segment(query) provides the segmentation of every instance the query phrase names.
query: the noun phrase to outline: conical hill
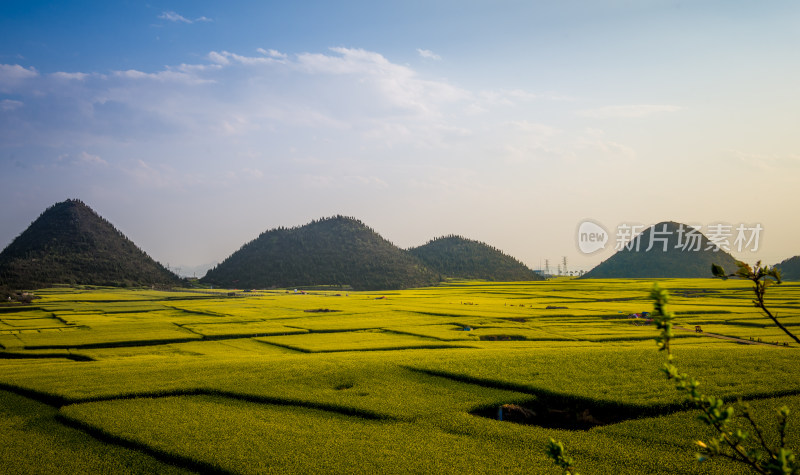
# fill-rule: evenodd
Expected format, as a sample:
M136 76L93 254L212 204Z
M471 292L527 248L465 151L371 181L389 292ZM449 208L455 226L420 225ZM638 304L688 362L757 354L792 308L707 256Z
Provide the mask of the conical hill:
M724 269L734 271L737 267L735 258L709 240L705 235L698 231L691 231L689 226L674 222L662 222L647 229L636 237L620 250L587 273L581 278L712 278L711 267L713 263L721 265Z
M485 243L458 236L451 235L433 239L424 245L410 249L409 252L416 256L428 267L444 277L463 279L478 279L492 281L522 281L543 280L540 276L516 259Z
M0 254L0 283L12 289L33 289L59 284L77 284L123 286L177 285L181 282L177 276L152 259L112 225L81 201L73 199L58 203L48 208Z
M354 218L336 216L315 221L303 226L292 228L280 228L267 231L254 240L246 244L206 274L201 281L219 286L238 288L278 288L324 286L348 286L356 290L378 290L397 289L432 285L438 282L435 274L424 266L417 258L389 242L373 230Z

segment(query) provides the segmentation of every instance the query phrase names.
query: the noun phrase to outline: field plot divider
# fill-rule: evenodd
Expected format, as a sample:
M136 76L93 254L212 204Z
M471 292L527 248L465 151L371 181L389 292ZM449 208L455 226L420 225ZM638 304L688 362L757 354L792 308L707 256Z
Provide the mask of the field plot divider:
M113 395L78 398L70 398L20 386L0 382L0 391L7 391L48 405L57 408L80 404L120 400L145 399L155 399L185 396L198 396L217 397L259 404L281 406L292 406L337 413L342 415L372 420L395 421L401 421L397 417L373 411L345 406L297 399L239 393L222 390L206 388L192 388L146 392L138 392Z
M217 397L248 402L258 404L282 406L292 406L337 413L342 415L372 420L399 421L396 417L372 411L334 404L322 403L297 399L239 393L222 390L205 388L188 388L184 389L132 393L104 396L80 398L66 400L62 407L69 405L120 400L143 399L156 399L185 396L198 396Z
M55 415L56 420L66 426L83 432L99 441L140 452L150 456L166 464L200 473L232 475L236 473L222 468L217 465L201 461L153 447L138 441L124 438L78 420L71 418L59 413Z
M645 405L627 404L566 394L540 388L506 382L473 377L465 375L450 373L443 371L418 368L410 366L403 366L403 368L426 375L448 379L454 381L495 389L507 390L530 395L543 399L557 400L561 403L572 403L590 406L595 408L612 409L619 412L629 414L626 418L653 417L670 414L688 409L684 402L659 405Z

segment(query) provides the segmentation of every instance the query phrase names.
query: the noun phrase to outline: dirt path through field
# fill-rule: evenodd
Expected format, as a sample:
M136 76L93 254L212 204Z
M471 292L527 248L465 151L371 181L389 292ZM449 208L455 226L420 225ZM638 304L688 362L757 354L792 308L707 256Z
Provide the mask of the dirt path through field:
M698 332L700 335L715 338L733 341L739 343L745 344L760 345L764 345L776 347L781 347L783 346L774 343L764 342L755 341L742 339L718 334L703 332ZM678 326L674 326L674 329L683 331L692 332L696 332L696 330L688 328Z

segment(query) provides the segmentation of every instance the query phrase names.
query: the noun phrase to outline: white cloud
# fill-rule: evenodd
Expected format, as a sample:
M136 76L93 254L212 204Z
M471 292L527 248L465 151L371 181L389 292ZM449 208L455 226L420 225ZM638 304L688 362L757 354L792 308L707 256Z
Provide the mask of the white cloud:
M189 19L181 15L174 11L166 11L159 15L158 18L178 23L182 23L191 24L197 22L212 22L213 19L203 16L193 19L195 20Z
M5 79L9 80L14 79L24 79L38 76L38 73L34 67L26 68L16 64L12 65L8 64L0 64L0 80Z
M230 64L232 60L238 63L246 65L267 64L275 63L280 61L274 57L250 57L224 51L220 52L213 51L208 54L209 60L220 65L226 66Z
M338 55L331 55L319 53L305 53L298 55L298 63L306 72L336 74L352 74L391 75L397 77L409 77L414 75L414 71L405 66L394 64L389 61L381 54L365 50L340 47L334 47L329 49Z
M163 19L174 22L181 22L191 24L192 21L173 11L166 11L157 17L160 19Z
M375 51L339 47L320 53L287 54L262 47L250 57L223 50L210 51L201 63L170 65L161 70L125 70L105 75L94 73L47 73L36 85L61 108L54 114L39 114L42 127L28 127L25 132L32 138L45 128L51 132L29 140L60 146L65 142L79 150L91 150L98 155L70 155L71 163L101 164L100 160L113 165L109 170L124 171L137 185L148 187L183 187L194 183L183 176L188 168L203 176L222 176L231 169L242 183L258 178L297 180L308 171L290 159L292 146L298 156L321 156L324 166L352 161L359 163L330 172L344 184L390 188L382 177L393 176L383 167L393 162L479 162L483 153L504 153L502 145L509 144L506 153L526 162L556 154L559 146L545 142L561 132L526 116L526 107L539 96L523 90L510 89L484 94L463 89L446 80L427 78L408 65L398 64ZM506 103L514 105L516 119L497 115L496 106ZM476 103L486 111L479 116L468 116L463 110ZM30 90L31 100L21 97L27 108L44 104ZM244 150L261 150L257 158L244 158ZM23 69L22 74L30 76L34 70ZM74 82L73 87L63 87L67 80ZM322 174L318 166L310 175ZM311 179L310 183L321 185L319 180ZM133 162L131 156L145 159Z
M266 50L262 48L258 48L257 51L258 52L263 55L278 59L286 59L289 57L285 54L279 51L272 49Z
M430 50L417 48L417 52L422 58L434 60L439 60L443 59L437 54Z
M5 100L0 101L0 111L12 111L21 107L25 104L20 101L8 99L3 99Z
M103 159L97 155L93 155L83 151L78 156L77 161L83 164L94 165L99 165L106 166L109 164Z
M366 50L336 47L321 53L286 54L272 49L260 49L252 57L221 50L207 52L206 60L197 64L176 64L154 71L131 69L105 75L89 72L60 72L45 75L37 84L37 90L55 99L61 109L54 113L38 114L44 127L51 122L56 131L42 140L54 144L64 140L76 147L91 147L111 164L130 159L130 152L108 152L112 143L119 149L146 148L145 144L184 143L165 152L163 146L138 156L151 157L155 154L184 158L187 145L200 154L226 154L215 141L222 140L241 157L241 149L270 149L270 141L287 141L285 150L298 144L302 155L320 154L333 157L372 155L371 161L390 160L384 154L398 154L409 150L475 154L481 147L470 148L486 138L486 129L510 122L493 116L493 102L512 101L522 107L537 95L521 90L499 90L492 101L445 80L425 78L410 66L395 63L379 53ZM533 121L517 123L516 134L527 135L527 144L544 136L546 128ZM482 104L486 112L477 118L463 113L473 103ZM37 75L34 69L10 68L18 77ZM30 89L31 100L20 97L26 108L42 103ZM145 166L135 166L139 177L147 175ZM2 106L7 109L20 106L9 101ZM34 137L37 131L29 126L25 132ZM146 163L159 172L156 161ZM64 87L65 80L75 83L73 87ZM28 126L15 124L17 132ZM448 154L440 154L441 160L449 160ZM372 175L353 171L353 176Z
M682 107L671 105L639 104L629 105L607 106L599 108L582 110L577 112L577 115L590 118L637 118L650 116L655 114L675 112L682 110Z
M217 64L187 64L183 63L175 67L167 67L167 70L174 70L182 72L189 74L196 75L200 73L210 71L222 69L223 65Z
M185 67L183 70L176 70L168 69L154 73L146 73L138 70L114 71L113 74L116 77L134 80L151 80L161 82L172 82L186 84L201 84L215 82L211 79L205 79L198 76L195 71Z
M211 51L207 56L209 60L217 64L222 65L226 65L230 64L230 60L226 57L225 52L221 53L217 53L216 51Z
M239 135L243 135L249 132L255 131L258 127L251 123L251 121L241 115L234 115L222 121L220 125L220 129L223 134L232 136Z
M336 47L330 49L333 54L315 53L298 54L295 60L289 60L287 55L276 50L259 48L260 56L253 57L241 55L227 51L211 51L207 56L213 67L224 68L237 64L248 66L270 65L281 66L286 74L303 73L310 83L326 77L335 76L349 77L338 82L339 86L352 89L321 98L336 86L329 80L308 90L306 96L316 96L319 100L342 101L342 93L360 96L358 101L339 104L334 108L337 114L344 114L352 108L371 109L394 108L422 116L435 117L441 114L442 104L461 102L471 94L444 81L428 80L421 78L409 67L393 63L380 54L362 49ZM318 108L311 114L317 117L313 122L319 123L319 118L327 116L330 123L339 122L329 114ZM255 70L246 74L254 79L271 75L267 70ZM530 99L521 91L510 91L507 95L519 99ZM291 115L304 108L295 106ZM290 88L296 81L291 80Z
M25 81L39 76L39 74L34 67L26 68L16 64L12 65L8 64L0 64L0 92L10 92L17 86L21 85Z
M76 155L68 153L59 154L56 158L56 164L59 166L77 165L82 166L108 166L108 162L98 155L94 155L84 151L82 151Z
M297 64L300 69L310 74L333 75L347 75L356 77L359 83L371 86L382 101L391 106L410 111L429 118L440 115L439 105L460 101L470 97L470 93L447 82L422 79L409 67L392 63L380 54L360 49L336 47L331 49L336 55L306 53L298 55ZM360 87L361 92L366 94L366 88Z
M90 74L78 72L71 73L65 72L56 72L51 74L51 76L58 79L83 81L83 80L90 76Z

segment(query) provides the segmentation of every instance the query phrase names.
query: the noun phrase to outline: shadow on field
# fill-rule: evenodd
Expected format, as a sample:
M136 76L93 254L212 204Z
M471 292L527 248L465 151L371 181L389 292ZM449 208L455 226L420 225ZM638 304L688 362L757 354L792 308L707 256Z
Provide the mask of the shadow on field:
M89 361L95 361L94 359L88 356L78 354L66 353L26 353L4 352L0 352L0 359L65 359L84 362Z
M652 410L646 408L600 403L596 401L571 397L543 395L537 395L536 399L522 404L505 404L501 406L484 407L471 412L472 415L503 421L554 429L579 430L586 430L599 426L617 423L625 420L654 415Z
M443 371L405 366L407 370L483 387L513 391L534 396L533 399L520 403L486 406L479 407L470 412L471 415L526 425L534 425L546 428L573 430L588 430L594 427L618 423L626 420L649 417L657 417L691 409L684 401L669 404L647 405L627 404L553 392L547 389L447 372ZM770 390L741 395L720 398L729 405L737 400L750 401L800 395L800 388L787 390Z
M534 425L546 428L573 430L587 430L598 426L612 424L631 419L663 415L684 409L683 405L677 404L658 406L643 406L617 403L552 392L548 390L499 381L489 380L440 371L408 367L407 369L429 375L480 386L513 391L533 395L534 399L521 403L487 406L477 408L469 413L481 417L527 425Z

